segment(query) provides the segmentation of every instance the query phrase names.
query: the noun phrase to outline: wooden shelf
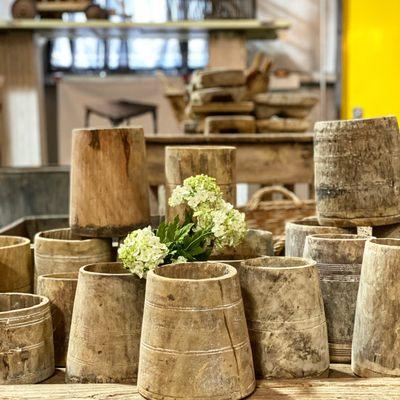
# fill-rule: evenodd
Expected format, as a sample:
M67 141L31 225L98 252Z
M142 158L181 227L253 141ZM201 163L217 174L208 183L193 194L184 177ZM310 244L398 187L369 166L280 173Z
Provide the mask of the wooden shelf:
M241 20L217 20L183 21L155 23L119 22L111 22L107 20L90 20L86 22L69 22L53 19L20 19L22 20L0 21L0 31L20 30L29 31L35 31L43 35L52 37L63 36L121 36L139 35L156 36L187 36L194 37L205 36L212 32L239 32L244 34L247 39L276 39L278 30L288 29L291 25L286 21L281 20L269 21L261 21L253 19Z

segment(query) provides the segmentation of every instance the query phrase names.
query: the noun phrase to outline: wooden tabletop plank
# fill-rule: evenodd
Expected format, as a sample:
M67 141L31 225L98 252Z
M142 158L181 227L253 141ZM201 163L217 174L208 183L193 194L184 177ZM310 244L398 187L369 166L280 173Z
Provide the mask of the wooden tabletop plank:
M374 400L379 399L394 400L400 398L400 378L375 378L363 379L355 377L352 373L349 365L331 364L329 378L317 379L258 380L256 391L248 398L254 400L285 400L293 399L300 400L360 400ZM85 400L89 399L138 400L143 398L138 394L136 386L117 384L62 384L64 377L64 370L58 370L55 375L43 383L54 383L51 384L1 386L0 397L3 400Z
M208 135L198 134L149 134L145 135L146 143L151 144L217 144L252 143L313 143L313 132L307 132L305 133L269 133L247 134L212 134Z

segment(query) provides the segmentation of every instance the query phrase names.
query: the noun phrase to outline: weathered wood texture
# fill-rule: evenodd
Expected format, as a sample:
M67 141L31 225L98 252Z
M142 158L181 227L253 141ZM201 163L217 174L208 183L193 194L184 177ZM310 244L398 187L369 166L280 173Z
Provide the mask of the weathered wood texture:
M314 262L299 258L269 257L263 257L244 261L239 270L243 299L253 353L256 376L267 378L293 378L317 376L327 373L329 368L329 359L327 329L317 269Z
M285 255L293 257L303 257L304 247L307 235L324 234L356 233L350 228L344 228L323 226L319 225L317 218L310 217L300 220L287 222L285 228Z
M240 115L233 115L231 116L209 116L205 118L205 122L204 133L207 134L234 133L256 133L256 127L255 120L253 116Z
M31 215L56 214L68 214L69 190L69 167L38 167L36 168L1 168L0 171L0 226L8 224L19 218Z
M366 242L356 309L352 354L352 368L354 373L362 377L381 376L400 376L400 342L398 336L400 325L400 304L399 300L400 284L398 277L398 269L400 253L400 239L391 239L372 239Z
M328 329L329 349L331 362L350 363L351 359L351 350L356 303L365 244L368 238L349 234L316 234L307 236L304 251L304 257L316 261L320 273L321 287Z
M135 228L150 224L150 216L149 191L146 167L146 159L143 129L137 126L129 128L97 129L88 129L74 130L72 144L70 208L70 223L72 231L77 234L85 236L104 237L124 236Z
M397 400L400 389L400 378L379 378L361 379L354 377L346 371L342 372L343 366L339 364L334 364L329 378L317 379L261 380L257 382L257 390L247 399L258 400L286 400L290 399L303 400L375 400L379 398L387 400ZM50 385L19 385L2 387L2 395L5 400L85 400L90 399L143 400L135 386L120 384L88 384L84 385L68 384L52 384Z
M32 290L33 274L31 252L29 239L15 236L0 236L0 292L19 292L28 293Z
M246 78L243 69L217 68L211 68L209 69L199 70L193 73L191 80L191 85L195 88L203 88L239 86L243 86L246 82Z
M53 327L54 355L55 361L55 365L59 367L65 367L69 338L70 327L78 276L78 272L70 272L68 273L56 273L39 276L37 288L37 293L48 298L50 302Z
M263 133L268 132L307 132L310 128L310 121L305 119L295 118L284 118L274 117L267 119L260 119L256 121L257 128L257 132Z
M121 263L98 263L84 266L80 269L71 325L68 351L66 372L68 381L78 383L136 383L139 357L139 349L146 281L137 277L123 268Z
M168 146L165 150L165 169L166 191L166 215L167 219L171 219L176 215L184 215L185 206L169 207L168 200L176 186L181 185L185 179L195 175L204 174L208 175L216 179L216 183L220 186L224 199L234 205L236 204L236 148L228 146Z
M247 235L239 245L235 247L226 247L220 251L214 250L211 257L212 260L219 260L220 262L230 264L236 268L240 267L242 261L246 259L259 257L262 256L271 256L274 254L273 239L272 233L264 230L253 229L249 229Z
M168 265L150 272L147 277L146 297L142 331L138 386L139 392L145 397L151 399L179 398L192 399L241 399L254 391L255 385L253 363L238 277L235 267L220 263L189 263Z
M237 172L237 183L255 183L268 185L272 184L313 183L314 179L313 146L313 135L309 133L303 134L235 134L213 135L146 135L147 159L150 185L161 185L165 183L165 146L188 146L193 145L200 146L209 145L214 146L218 145L233 146L237 147L237 163L240 167Z
M0 384L25 384L41 382L52 375L54 371L53 337L51 316L48 298L29 294L13 293L0 293ZM4 398L1 392L0 397Z
M245 98L246 94L246 86L242 86L224 87L215 87L196 90L190 93L190 102L193 104L204 104L212 102L240 102Z
M112 244L111 240L94 238L95 239L83 238L72 233L69 228L38 232L35 237L35 252L34 256L35 260L34 274L36 286L38 276L47 274L67 272L78 272L79 268L87 264L112 261Z
M348 226L364 226L385 225L400 222L400 138L398 125L395 117L382 117L373 119L317 122L314 129L315 133L314 149L315 157L315 180L318 220L323 225Z
M287 118L306 118L318 101L316 97L308 94L284 93L286 94L278 93L260 93L254 97L255 105L256 103L255 110L257 119L266 119L275 115Z

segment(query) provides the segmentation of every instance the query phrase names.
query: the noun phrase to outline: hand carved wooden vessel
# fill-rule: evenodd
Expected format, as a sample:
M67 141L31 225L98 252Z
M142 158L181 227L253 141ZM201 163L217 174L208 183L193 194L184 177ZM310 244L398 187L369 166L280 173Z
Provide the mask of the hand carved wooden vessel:
M138 384L139 393L147 399L195 399L232 400L247 397L255 388L254 370L250 345L243 308L239 282L236 269L226 264L204 262L166 265L148 273L141 345Z
M400 253L400 239L371 239L366 243L363 261L355 318L352 354L352 369L355 374L362 377L385 376L400 376L400 342L399 338L400 324L400 303L399 299L400 287L400 280L398 276Z
M241 287L252 348L256 375L265 378L294 378L319 376L328 372L329 366L329 359L327 330L317 268L315 262L293 257L262 257L244 261L239 270Z
M365 244L369 238L350 234L315 234L307 237L304 252L304 257L315 261L320 272L321 289L323 298L328 330L329 348L331 362L344 363L350 363L355 311L362 263Z
M314 128L315 135L314 144L315 179L318 219L321 225L346 226L369 226L393 224L400 221L400 138L398 125L395 117L382 117L384 118L317 122Z
M51 376L54 370L53 335L49 300L44 297L30 294L14 293L0 293L0 384L29 384L41 382Z

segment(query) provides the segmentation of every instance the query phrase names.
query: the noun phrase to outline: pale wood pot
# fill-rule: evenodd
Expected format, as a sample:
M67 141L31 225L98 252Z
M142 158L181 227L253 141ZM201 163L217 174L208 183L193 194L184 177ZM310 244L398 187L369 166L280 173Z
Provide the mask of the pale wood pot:
M99 237L115 237L124 236L136 228L143 227L150 224L149 190L143 129L138 126L128 128L92 129L78 129L73 131L72 140L71 175L70 208L70 225L73 232L82 236Z
M68 273L58 273L39 276L38 279L37 291L39 295L47 297L50 302L53 325L53 335L54 347L55 365L58 367L65 367L69 339L69 335L76 288L77 286L78 272L70 272Z
M168 200L176 186L182 185L184 180L189 177L204 174L215 178L217 183L221 189L224 199L234 205L236 205L236 148L229 146L167 146L165 152L166 197L166 216L168 220L172 219L177 215L184 216L185 206L171 207L168 204Z
M27 293L31 292L33 277L32 260L30 246L30 240L26 238L15 236L0 236L0 292L18 292Z
M318 219L321 225L345 226L369 226L393 224L400 221L400 159L398 155L400 151L400 138L398 125L395 117L383 117L383 118L317 122L314 128L315 135L314 142L315 180Z
M255 389L254 371L251 351L237 272L235 268L226 264L205 262L167 265L149 272L147 279L146 296L141 343L138 383L139 393L147 399L173 399L177 398L192 399L234 400L246 397Z
M286 257L262 257L244 261L239 270L240 280L245 310L252 348L256 375L263 378L298 378L319 376L328 372L329 366L329 358L327 330L322 298L319 281L318 272L314 262L302 258Z
M303 257L304 247L307 236L315 234L331 234L352 233L352 228L343 228L319 225L317 217L311 217L309 218L288 222L285 224L285 255L291 257Z
M321 289L324 302L325 313L327 321L330 358L331 362L346 363L351 363L351 351L356 303L365 244L369 238L350 234L317 234L307 236L304 252L304 257L315 261L320 272Z
M40 232L35 235L35 252L34 256L35 260L34 274L36 287L38 276L48 274L68 272L78 272L80 267L91 263L112 261L113 257L112 252L112 244L111 240L92 238L83 238L76 235L68 228Z
M399 338L400 324L400 303L399 299L400 287L399 271L400 249L400 239L388 239L371 239L366 243L363 261L355 318L352 354L352 369L355 374L362 377L385 376L400 376L400 342Z
M49 300L44 297L30 294L18 293L0 293L0 384L29 384L41 382L51 376L54 371L54 359L52 325Z
M239 268L243 260L263 256L271 256L274 254L273 237L272 233L268 231L256 229L249 229L247 235L239 245L235 247L226 247L219 251L214 250L211 257L212 260L217 260L221 262L229 264L237 268Z
M86 265L80 269L71 324L69 345L67 357L66 378L68 382L91 383L134 383L137 379L140 337L144 303L145 287L146 281L139 278L123 268L122 263L101 263Z

